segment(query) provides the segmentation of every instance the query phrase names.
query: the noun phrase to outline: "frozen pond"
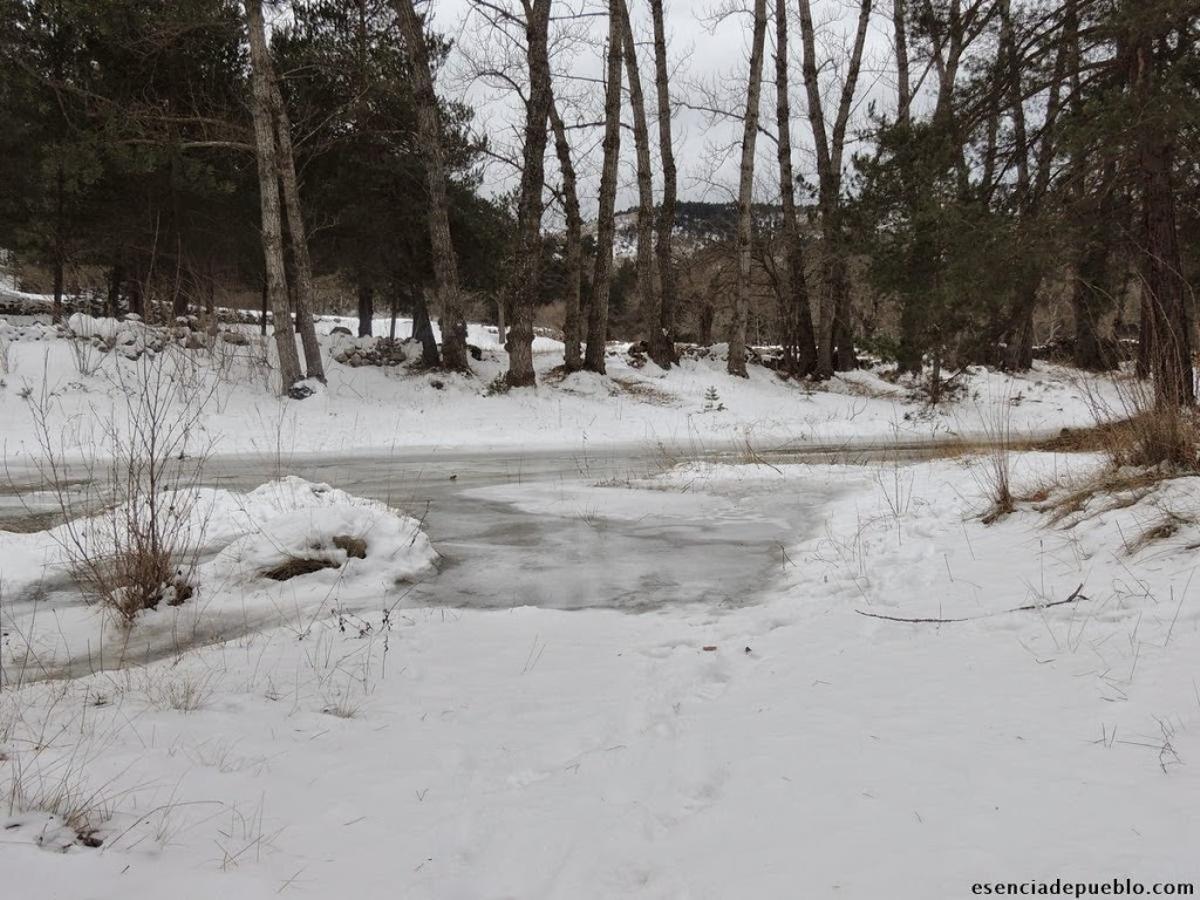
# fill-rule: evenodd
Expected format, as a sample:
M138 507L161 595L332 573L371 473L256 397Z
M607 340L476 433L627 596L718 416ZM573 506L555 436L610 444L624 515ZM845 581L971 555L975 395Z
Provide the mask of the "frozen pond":
M409 457L306 458L289 461L285 473L327 482L356 495L384 500L421 519L443 562L437 575L406 590L401 606L506 607L532 605L564 609L610 607L634 611L674 604L739 605L750 601L787 562L786 549L801 531L819 526L821 506L830 489L824 488L799 496L751 488L744 496L718 496L697 490L660 490L645 486L644 479L667 463L648 454L612 451L594 455L554 453L496 454L442 454L416 459ZM206 483L247 490L275 475L245 460L216 461L206 471Z
M790 562L786 548L823 526L822 508L838 485L815 481L801 489L778 490L768 481L752 481L715 491L704 485L675 485L668 490L647 480L676 462L661 452L639 448L611 448L592 452L546 451L485 453L437 452L344 456L216 457L206 464L202 484L246 491L285 474L325 482L355 495L382 500L420 519L443 560L436 575L402 589L403 597L380 598L387 605L502 608L530 605L562 609L605 607L635 611L682 604L702 604L717 608L751 603ZM9 470L10 484L0 494L0 528L40 528L52 523L57 511L50 494L36 494L37 478L33 471ZM809 448L771 453L773 460L868 462L885 452L874 448ZM892 447L886 454L927 455L930 446ZM714 461L731 457L716 451L703 456ZM13 494L13 484L22 488L23 502Z

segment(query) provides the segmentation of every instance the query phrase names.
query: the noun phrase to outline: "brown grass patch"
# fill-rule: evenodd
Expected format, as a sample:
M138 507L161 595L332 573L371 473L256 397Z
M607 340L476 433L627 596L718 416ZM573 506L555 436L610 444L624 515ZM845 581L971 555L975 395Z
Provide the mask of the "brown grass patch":
M324 570L338 568L343 564L333 559L332 554L328 557L294 557L261 573L264 577L277 581L283 581ZM350 535L335 535L331 541L333 547L343 551L348 558L366 559L367 554L367 544L364 539ZM321 546L312 546L312 550L321 550Z
M625 394L652 405L665 406L673 406L676 402L675 396L643 382L632 379L613 377L612 382Z
M1068 490L1062 495L1051 500L1045 509L1051 513L1050 524L1058 524L1075 515L1084 512L1098 495L1103 495L1108 499L1105 504L1072 521L1070 525L1101 514L1130 507L1145 497L1162 481L1178 477L1187 477L1187 473L1170 473L1157 469L1146 469L1105 470Z
M338 567L337 563L329 559L313 558L292 558L277 566L267 570L262 573L264 577L277 581L283 581L324 570Z
M1171 466L1186 470L1194 470L1198 463L1197 450L1200 445L1200 426L1193 412L1185 410L1148 410L1120 420L1103 422L1091 427L1074 429L1064 428L1058 436L1046 440L1025 442L1022 449L1056 452L1098 452L1106 454L1114 466L1155 466L1165 462Z

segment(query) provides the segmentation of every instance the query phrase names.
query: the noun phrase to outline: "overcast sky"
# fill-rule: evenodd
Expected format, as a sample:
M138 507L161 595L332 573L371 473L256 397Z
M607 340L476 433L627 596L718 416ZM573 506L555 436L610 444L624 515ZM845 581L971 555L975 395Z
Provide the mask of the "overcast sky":
M679 170L679 192L683 199L730 200L736 188L742 126L740 121L718 119L690 107L715 105L743 113L752 18L744 13L717 17L718 5L729 6L738 0L664 0L669 55L672 65L673 134ZM435 28L460 43L447 69L439 76L439 91L450 98L465 98L477 111L476 125L503 155L519 154L522 110L509 91L471 77L472 59L495 57L496 43L485 46L488 31L468 0L432 0ZM555 22L561 50L551 62L563 101L566 122L596 122L601 117L602 85L590 82L603 76L602 46L607 30L606 18L599 14L581 23ZM858 121L864 120L867 100L894 105L891 51L890 2L881 0L872 20L857 105ZM857 4L850 0L813 0L826 92L823 105L831 111L840 85L836 63L851 38ZM789 4L794 34L790 40L793 120L791 129L797 174L812 176L812 143L800 75L794 4ZM587 127L572 130L571 138L581 175L581 201L587 214L594 210L599 167L601 128ZM639 44L639 64L650 115L654 115L653 52L648 0L629 0ZM760 136L756 200L769 201L777 197L775 143ZM774 23L768 26L761 118L765 129L776 131L773 75ZM632 133L623 128L619 209L636 203ZM510 164L494 161L487 164L485 186L490 194L513 189L517 175ZM581 9L594 13L607 6L600 0L555 0L555 16ZM568 29L587 31L592 41L565 41ZM547 161L547 181L558 182L558 170L551 151ZM657 169L657 123L650 123ZM628 103L623 116L628 123Z

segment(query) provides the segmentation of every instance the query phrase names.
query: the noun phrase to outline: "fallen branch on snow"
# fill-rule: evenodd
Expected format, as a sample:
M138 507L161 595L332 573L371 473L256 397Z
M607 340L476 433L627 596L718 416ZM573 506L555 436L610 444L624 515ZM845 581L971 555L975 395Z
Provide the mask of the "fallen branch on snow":
M1066 599L1051 602L1030 604L990 613L975 616L954 618L918 618L892 616L860 610L854 610L858 614L868 617L890 621L906 623L931 623L936 624L965 622L1023 611L1035 611L1088 599L1082 592L1083 584L1081 583Z

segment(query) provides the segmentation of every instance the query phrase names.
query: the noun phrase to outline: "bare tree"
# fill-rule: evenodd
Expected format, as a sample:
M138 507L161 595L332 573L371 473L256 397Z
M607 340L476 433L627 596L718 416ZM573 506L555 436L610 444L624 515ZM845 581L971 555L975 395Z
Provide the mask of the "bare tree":
M727 369L730 375L746 377L746 323L751 291L751 248L753 224L752 211L755 148L758 128L766 24L766 0L755 0L753 29L740 169L736 242L737 268L737 281L728 348Z
M600 186L592 301L590 305L588 335L585 359L585 369L604 374L609 297L613 261L612 257L615 222L614 213L620 145L621 72L623 41L621 23L622 0L609 0L609 27L607 53L603 159Z
M792 150L790 136L790 116L787 0L775 0L776 31L776 104L778 137L777 144L783 228L785 242L786 264L781 268L779 298L784 370L798 378L812 373L816 365L816 350L810 304L805 275L805 250L795 200L795 178L792 165Z
M1034 138L1030 135L1025 113L1026 89L1009 0L998 0L1004 85L1009 103L1013 134L1013 155L1016 167L1018 210L1023 225L1032 230L1038 224L1051 177L1054 158L1054 141L1067 60L1071 52L1070 43L1065 34L1060 41L1046 101L1044 119ZM1026 370L1031 367L1033 354L1033 316L1045 273L1036 253L1023 274L1006 332L1005 364L1013 370Z
M671 127L673 118L671 109L663 5L663 0L650 0L653 21L659 146L663 177L663 190L658 218L655 250L658 267L659 285L659 320L656 328L651 326L649 337L649 357L660 366L666 368L677 361L674 343L674 321L677 289L672 254L672 240L676 215L677 193L677 175Z
M854 366L854 353L851 341L849 297L842 225L841 191L846 134L861 65L873 0L861 0L854 41L851 49L831 132L827 128L818 74L819 66L816 54L816 38L810 0L798 0L803 54L803 75L809 107L809 118L815 146L818 180L818 202L821 218L825 276L820 300L817 375L826 379L837 369L844 370Z
M266 295L272 312L283 391L288 392L302 377L290 312L284 258L275 129L274 125L269 53L266 42L261 0L246 0L245 5L251 62L252 112L259 183L261 215L261 229L264 258Z
M289 116L273 69L270 73L271 95L277 141L277 157L294 272L295 321L301 337L308 377L324 383L325 377L320 345L317 338L313 318L315 300L311 262L299 193Z
M619 0L625 66L628 80L635 148L638 195L636 274L640 305L639 312L641 327L649 343L658 329L660 316L653 250L654 209L648 126L643 92L636 54L636 48L627 5L623 0Z
M529 96L527 101L522 172L518 206L517 255L510 291L512 303L512 321L506 345L510 357L506 381L511 387L532 386L536 379L532 355L534 311L540 296L541 255L541 221L543 210L544 158L547 141L547 123L551 102L551 87L548 53L548 29L551 0L523 0L527 23L527 62L529 73Z
M468 371L467 335L463 300L459 283L456 256L450 233L445 153L441 140L441 121L423 24L414 7L413 0L392 0L400 25L411 67L417 114L418 136L425 165L429 198L429 222L436 290L439 304L442 339L442 365L449 370Z
M578 196L577 179L565 125L552 94L549 108L550 118L562 179L562 196L566 222L566 275L564 341L564 364L568 372L582 369L580 308L583 255L582 246L582 218Z

